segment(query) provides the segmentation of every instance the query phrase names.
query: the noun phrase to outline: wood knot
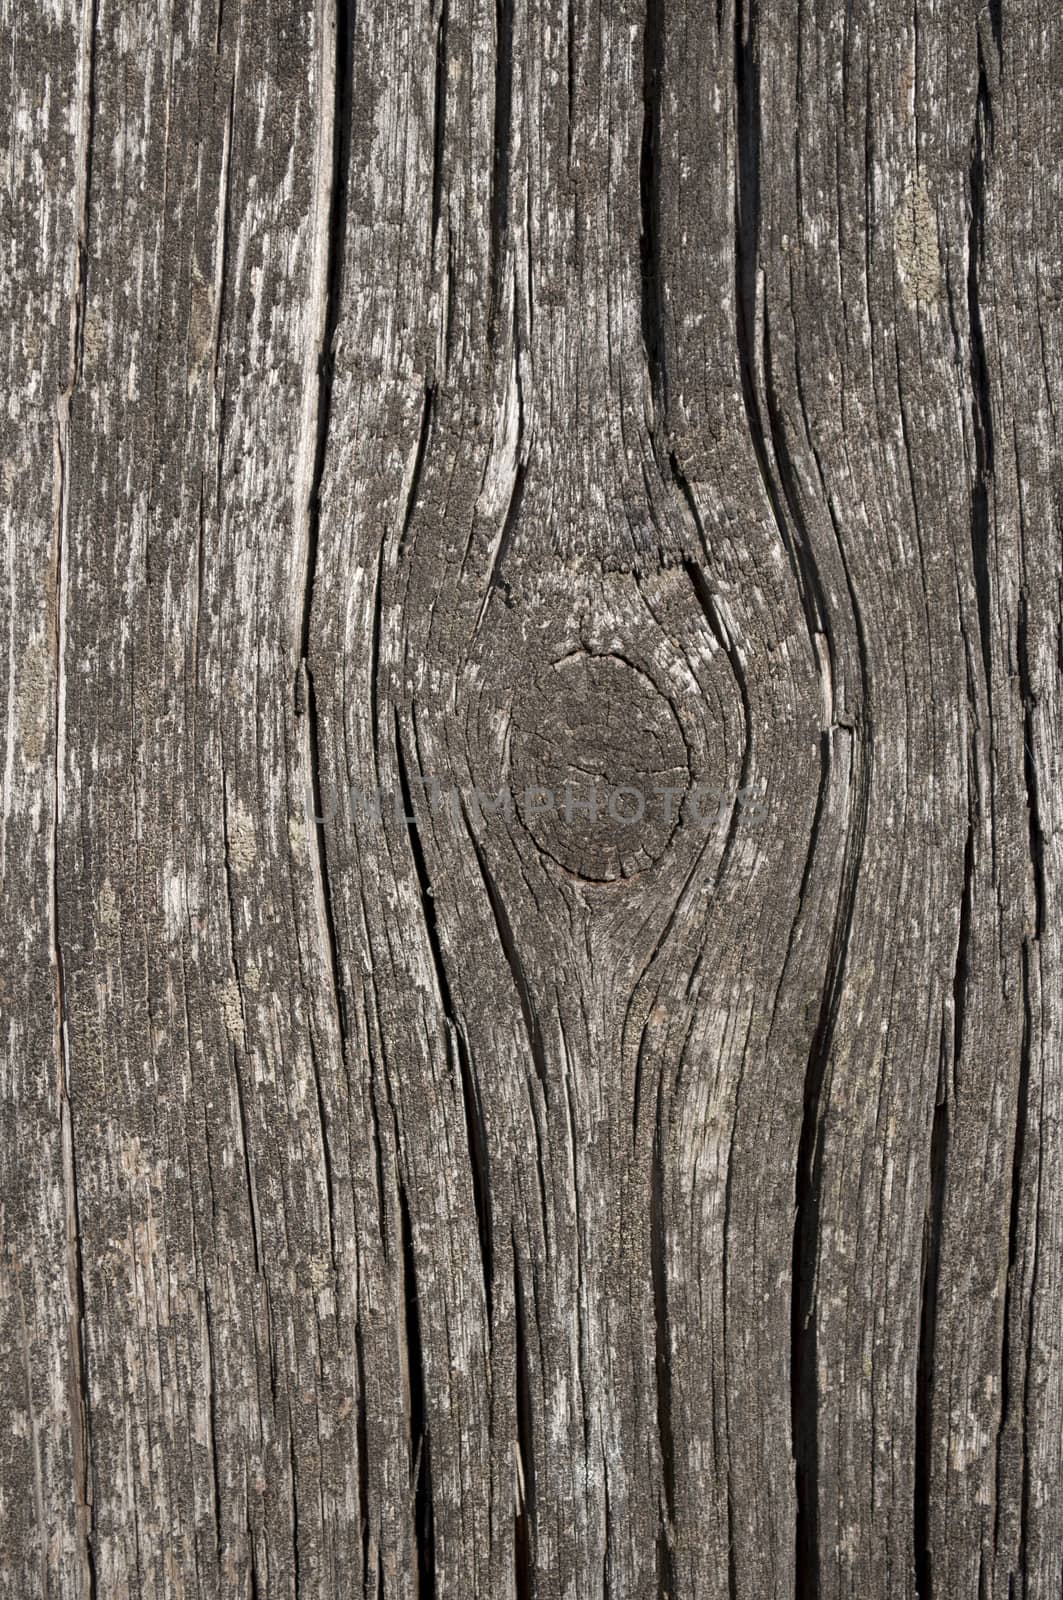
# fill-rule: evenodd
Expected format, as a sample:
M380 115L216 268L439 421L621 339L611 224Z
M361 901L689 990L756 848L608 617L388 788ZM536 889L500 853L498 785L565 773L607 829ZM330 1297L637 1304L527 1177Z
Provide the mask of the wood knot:
M511 785L517 814L540 851L569 873L591 882L610 882L631 877L653 865L666 851L679 821L683 799L692 785L687 746L672 704L643 671L615 654L593 656L581 650L556 662L517 696L510 749Z

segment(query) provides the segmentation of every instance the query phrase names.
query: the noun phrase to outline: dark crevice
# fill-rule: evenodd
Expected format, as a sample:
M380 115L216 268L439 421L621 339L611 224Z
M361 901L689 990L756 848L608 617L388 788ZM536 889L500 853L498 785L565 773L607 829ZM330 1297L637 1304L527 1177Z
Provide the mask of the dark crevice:
M82 1549L88 1600L97 1600L97 1581L94 1545L95 1533L94 1498L92 1492L92 1421L87 1347L85 1337L87 1303L77 1171L73 1134L73 1116L69 1096L69 1085L64 1084L62 1114L65 1121L68 1186L70 1271L73 1304L70 1355L74 1409L78 1433L75 1452L76 1488ZM66 1022L60 1002L60 1030L65 1038ZM70 1064L66 1060L63 1071L68 1077Z
M577 1361L576 1374L578 1381L584 1455L590 1456L591 1417L587 1399L587 1367L588 1355L584 1311L585 1282L582 1208L580 1202L580 1151L576 1137L576 1122L573 1110L570 1077L571 1056L562 1017L559 1012L562 1051L565 1068L563 1084L572 1185L571 1197L574 1225L572 1240L574 1248L576 1283L574 1300Z
M235 1049L232 1053L232 1062L234 1075L244 1176L248 1207L248 1216L253 1248L256 1275L261 1277L263 1271L261 1250L257 1220L258 1212L249 1144L247 1119L241 1074L235 1058Z
M223 196L220 235L220 253L215 311L216 328L212 359L212 376L215 383L221 354L221 341L224 324L224 308L228 282L229 264L229 248L232 224L232 174L235 139L235 110L236 78L234 74L230 87L230 99L226 125L228 141L224 174L222 174ZM218 471L222 467L219 451ZM219 501L221 497L219 484Z
M738 689L743 713L743 747L738 788L740 793L747 791L753 756L753 721L747 679L741 658L718 614L705 573L695 562L685 562L684 568L710 629L727 656L733 678ZM732 808L727 835L716 872L715 888L723 881L738 834L741 812L740 806L736 803ZM700 968L701 955L691 975L691 985ZM688 502L700 529L692 497ZM686 488L685 481L680 486Z
M493 1317L493 1251L488 1140L475 1078L453 1000L443 955L433 895L413 806L397 708L395 714L395 743L401 798L411 856L419 888L423 919L432 959L448 1042L457 1066L463 1101L474 1207L476 1214L488 1324Z
M74 348L68 395L72 395L81 378L83 369L88 267L89 260L88 245L96 114L96 41L99 17L99 0L90 0L90 10L87 22L87 38L85 90L86 110L85 142L83 153L83 184L78 221Z
M246 1030L246 1018L244 1012L243 987L237 930L238 921L232 871L229 812L228 783L223 779L222 793L223 867L231 961L239 1002L241 1028ZM235 1044L230 1051L236 1091L248 1209L256 1269L256 1273L262 1275L262 1262L257 1222L258 1216L257 1201L251 1161L242 1079Z
M575 120L576 82L576 26L574 0L566 0L567 97L568 118L567 123L567 163L571 173Z
M969 964L974 884L974 846L975 840L974 825L973 796L969 795L969 808L968 827L964 855L964 880L961 900L957 952L954 967L953 990L953 1015L954 1019L953 1070L955 1077L963 1056L967 993L969 985Z
M1021 589L1018 600L1017 649L1023 719L1024 774L1027 808L1030 859L1032 867L1035 902L1035 938L1040 940L1045 926L1047 887L1046 883L1044 835L1041 822L1038 773L1034 755L1034 739L1033 716L1036 700L1031 681L1028 636L1028 600L1026 590Z
M503 592L507 604L510 604L510 586L504 575L506 563L524 498L526 473L524 396L520 365L522 354L516 303L513 304L513 350L512 354L517 401L517 435L515 448L516 462L513 480L501 531L486 584L484 600L477 623L477 629L483 618L493 590L497 588Z
M409 1440L411 1483L414 1491L414 1518L417 1549L418 1600L436 1600L434 1514L431 1473L431 1451L427 1415L421 1327L411 1220L405 1187L400 1179L398 1189L404 1282L405 1329L409 1390Z
M450 370L451 360L455 347L456 314L458 307L458 296L455 290L456 271L455 266L455 245L454 230L448 221L447 237L445 303L446 309L443 349L442 371L444 375Z
M521 1012L528 1039L532 1062L542 1087L545 1105L549 1108L549 1082L542 1034L524 967L518 951L505 906L481 849L462 806L466 827L492 911L500 945L510 970L519 1000Z
M913 1527L916 1592L918 1600L931 1600L933 1581L930 1522L932 1500L933 1404L933 1379L941 1245L950 1118L947 1065L949 1053L943 1028L940 1047L938 1081L932 1122L928 1182L922 1246L922 1268L916 1388Z
M358 1493L360 1530L363 1554L362 1573L362 1592L365 1597L370 1594L369 1583L370 1533L367 1399L364 1337L360 1318L356 1318L354 1329L357 1391L356 1412L356 1435L358 1458Z
M200 676L200 622L205 610L204 600L206 572L205 549L206 538L205 515L205 502L206 482L205 475L201 474L197 511L196 599L193 626L193 656L191 681L196 694L203 693Z
M434 98L433 155L431 217L431 235L434 250L442 211L443 176L446 129L447 79L448 70L447 55L447 39L449 16L448 0L441 0L436 37L435 89Z
M741 662L734 649L731 638L718 613L707 576L699 564L688 560L684 565L684 571L690 582L700 609L716 642L727 658L743 699L743 720L747 730L749 723L748 697ZM675 474L700 534L701 524L689 487L677 468Z
M726 1173L721 1236L721 1278L720 1297L722 1316L722 1339L725 1362L731 1347L729 1328L729 1305L730 1233L734 1176L736 1164L735 1138L740 1108L740 1089L736 1086L734 1103L725 1168ZM726 1519L728 1550L728 1600L737 1600L738 1584L736 1545L736 1526L732 1464L732 1453L728 1423L725 1410L723 1430L727 1443L725 1470L726 1484Z
M334 86L332 171L326 271L324 328L318 362L319 392L315 457L309 507L309 526L300 647L302 659L309 660L312 605L317 565L322 488L331 418L335 341L341 315L348 202L347 195L350 154L353 83L353 0L336 0L336 51Z
M516 1600L532 1600L534 1593L534 1559L532 1539L535 1515L535 1480L534 1429L527 1333L527 1313L519 1256L515 1238L511 1235L514 1287L515 1362L515 1392L517 1444L523 1487L523 1492L514 1512L514 1587Z
M734 1501L729 1481L726 1500L728 1539L728 1600L737 1600L738 1594L738 1583L735 1529Z
M989 496L994 467L994 439L990 388L980 296L980 276L985 244L985 202L987 153L992 141L992 108L980 39L978 46L979 74L977 104L969 170L970 217L968 231L968 258L967 285L972 413L975 448L975 478L971 494L970 522L973 569L988 706L992 716L991 589L989 554Z
M1026 1313L1025 1346L1025 1366L1023 1383L1020 1514L1017 1565L1019 1571L1025 1574L1027 1562L1027 1541L1031 1518L1031 1460L1029 1434L1029 1421L1031 1413L1031 1385L1035 1368L1034 1332L1035 1328L1034 1316L1040 1281L1040 1241L1039 1220L1041 1215L1045 1116L1045 1079L1042 1067L1039 1096L1037 1161L1031 1203L1033 1253ZM1025 1155L1033 1026L1029 976L1029 947L1023 944L1024 1012L1021 1080L1025 1080L1025 1094L1020 1080L1020 1109L1022 1116L1023 1155Z
M337 0L334 88L332 169L325 291L325 319L317 372L319 386L315 456L308 510L307 546L300 631L300 661L295 684L295 712L307 718L307 736L314 823L310 842L315 854L315 869L322 896L330 972L342 1049L346 1049L347 1027L336 926L328 866L320 771L320 742L315 690L310 664L311 625L320 536L321 498L331 419L334 345L341 311L347 215L347 174L350 160L353 65L353 7L349 0Z
M64 758L60 740L65 645L63 619L65 484L65 455L62 423L58 429L59 506L57 514L55 552L55 588L56 604L54 638L56 670L53 712L56 732L55 757L51 783L52 823L51 833L50 916L51 953L55 968L55 1040L67 1237L69 1288L71 1300L69 1356L74 1436L73 1441L82 1556L89 1600L95 1600L94 1514L91 1490L92 1430L87 1349L85 1340L86 1294L71 1089L70 1045L65 971L59 909L60 813L61 767Z
M417 506L426 455L433 424L435 402L437 391L435 384L425 385L418 441L408 495L404 512L402 530L399 547L400 551L405 548Z
M1013 1318L1015 1291L1015 1277L1018 1259L1030 1087L1031 1018L1029 992L1029 949L1025 940L1022 947L1023 1002L1024 1008L1012 1160L1007 1265L1005 1284L1000 1364L1001 1378L1001 1395L997 1439L996 1506L993 1544L999 1545L1000 1519L1002 1500L1002 1465L1001 1438L1009 1419L1013 1401L1011 1383ZM1022 1516L1020 1538L1025 1532L1025 1516ZM1024 1389L1029 1377L1027 1371L1024 1375ZM1025 1438L1022 1459L1026 1462ZM1017 1565L1023 1570L1022 1558Z
M69 409L82 375L88 284L90 204L96 111L96 37L98 25L98 0L91 0L85 19L83 128L78 128L80 189L73 293L70 362L66 391L58 397L55 426L57 494L54 554L54 628L55 676L53 705L55 746L51 788L50 939L55 971L55 1042L63 1185L64 1191L69 1308L69 1372L72 1444L78 1537L87 1600L96 1600L95 1515L93 1500L92 1423L86 1327L87 1302L73 1114L68 1004L59 908L61 777L64 758L62 713L65 665L65 530L68 511Z
M856 888L867 825L869 798L865 753L851 747L860 769L851 782L856 791L846 837L838 901L829 949L820 1011L807 1062L803 1096L803 1111L795 1174L795 1216L793 1246L791 1322L791 1422L796 1471L796 1600L817 1600L820 1584L819 1527L818 1342L815 1289L824 1157L823 1125L830 1059L855 911Z
M379 790L381 782L380 744L379 678L381 667L381 651L385 539L380 538L378 546L372 620L369 672L370 717L375 779Z
M236 81L234 77L230 87L230 99L225 132L226 145L224 169L221 176L220 256L214 293L214 330L211 361L211 388L217 423L214 451L213 483L216 515L220 518L224 495L227 421L226 384L218 382L218 372L221 361L223 335L226 328L225 307L229 270L230 237L232 228L232 174L234 142ZM200 605L203 597L202 581L198 593ZM196 657L198 669L198 638L196 639ZM202 482L205 490L206 476L204 471Z
M279 1395L277 1357L272 1328L272 1312L268 1277L259 1272L263 1302L263 1330L265 1334L269 1375L270 1401L272 1413L276 1418Z
M301 697L297 702L306 718L306 725L311 797L313 808L309 841L314 852L316 877L320 888L330 977L342 1050L345 1055L348 1035L345 996L328 860L319 745L319 727L313 678L305 657L300 664Z
M297 1466L294 1435L295 1429L290 1392L287 1398L287 1443L292 1523L293 1585L293 1600L298 1600L302 1592L302 1572L303 1564L299 1498L297 1482Z
M734 15L734 62L737 151L735 210L736 337L747 422L763 470L765 466L762 425L756 393L754 346L756 319L756 271L759 243L760 157L761 127L759 65L757 50L758 0L736 0Z
M817 660L816 633L823 634L830 649L832 643L828 626L829 607L818 568L811 555L811 541L801 502L796 473L790 450L784 421L774 381L770 324L765 313L763 333L765 398L772 447L786 509L798 537L786 541L812 647L813 659ZM786 519L781 508L776 508L776 520L781 529L787 529ZM803 415L807 433L809 419ZM825 498L826 486L822 485Z
M214 1338L210 1290L205 1282L203 1288L203 1299L206 1334L206 1347L205 1351L208 1387L208 1426L213 1495L213 1513L216 1552L220 1552L222 1541L222 1493L218 1452L219 1431L218 1424L217 1385L217 1368L214 1349Z
M527 330L529 347L534 347L536 307L535 304L535 273L536 267L534 247L535 241L532 219L532 198L531 163L526 171L524 194L524 239L525 261L525 287L528 325Z
M371 1117L374 1153L374 1173L378 1212L378 1228L383 1258L386 1264L389 1258L386 1189L384 1173L384 1152L380 1120L378 1067L374 1039L378 1042L383 1055L383 1045L380 1035L379 1011L375 989L371 983L362 982L363 1011L366 1021L364 1040L366 1062L369 1079L368 1103ZM387 1085L386 1062L383 1075ZM371 1017L376 1028L370 1026Z
M321 1137L322 1161L327 1208L331 1266L335 1274L337 1268L334 1201L335 1193L332 1163L328 1132L328 1122L321 1080L321 1073L312 1031L309 1036L309 1043Z
M831 759L831 734L823 729L819 739L820 772L816 802L798 897L798 912L803 907L811 879L814 862L818 859L817 855L827 804Z
M814 636L825 629L821 620L827 613L808 547L808 537L801 513L781 416L771 384L770 344L766 317L764 326L765 398L772 445L782 478L782 495L773 475L757 389L755 345L756 337L757 276L760 224L760 165L761 125L758 27L759 17L758 0L736 0L734 24L734 59L737 148L737 177L735 199L735 334L747 430L774 521L783 544L806 619L814 663L818 658ZM802 543L795 542L787 515L802 536Z
M656 466L664 483L678 489L695 525L704 552L709 552L692 492L675 451L666 448L669 424L669 406L661 192L662 186L662 103L665 45L665 0L647 0L643 36L643 119L639 169L641 290L640 306L642 335L653 407L653 423L650 440ZM652 509L655 498L644 463L643 475L648 503Z
M612 1600L612 1588L610 1580L610 1555L613 1541L611 1503L609 1487L608 1456L603 1458L603 1535L601 1583L602 1600Z
M490 219L489 269L490 296L489 303L489 337L494 340L502 301L503 260L508 226L510 169L511 165L514 11L514 0L496 0L496 47Z
M674 1554L675 1515L675 1464L667 1274L667 1248L664 1187L663 1082L658 1081L655 1130L652 1154L650 1200L650 1256L655 1332L655 1373L657 1404L657 1428L661 1462L664 1501L658 1527L657 1544L658 1591L663 1598L677 1593Z
M486 587L485 600L489 599L491 592L496 588L502 591L508 605L510 601L510 585L504 576L505 564L512 542L514 532L521 508L525 489L526 463L520 459L516 467L512 490L498 544Z
M664 0L647 0L643 37L643 120L639 179L640 193L641 313L642 333L656 416L661 419L667 416L663 290L661 248L661 104L664 44Z
M649 1036L649 1019L647 1018L641 1029L635 1064L632 1098L632 1149L637 1148L641 1110L642 1088L644 1065L644 1056ZM626 1033L627 1021L631 1014L631 1003L625 1017L624 1032Z

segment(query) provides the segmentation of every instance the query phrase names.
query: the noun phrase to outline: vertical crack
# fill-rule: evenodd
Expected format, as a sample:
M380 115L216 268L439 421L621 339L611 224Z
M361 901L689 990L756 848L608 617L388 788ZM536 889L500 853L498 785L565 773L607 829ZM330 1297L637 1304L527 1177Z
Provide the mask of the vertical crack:
M533 1536L535 1509L535 1479L534 1434L529 1357L527 1343L527 1313L519 1255L515 1238L511 1231L511 1244L514 1286L515 1364L515 1394L519 1477L514 1513L514 1587L516 1600L531 1600L534 1593Z
M1018 606L1017 650L1023 719L1024 781L1026 794L1030 859L1032 868L1035 905L1035 939L1040 941L1045 925L1047 886L1046 882L1044 834L1041 821L1039 777L1034 755L1034 715L1037 699L1031 680L1028 633L1028 598L1025 586L1019 591Z
M443 956L433 895L414 812L397 708L395 714L395 744L401 797L411 857L419 888L423 919L436 978L438 994L452 1056L457 1065L464 1111L474 1207L476 1215L487 1316L489 1325L493 1315L493 1253L488 1141L475 1079L464 1037L457 1018Z
M521 362L522 349L516 302L513 308L512 345L513 379L517 409L513 475L508 502L494 552L474 633L480 629L492 595L496 588L502 590L508 605L510 586L505 577L505 565L523 502L527 460L525 441L525 417Z
M297 1462L294 1435L295 1427L290 1392L286 1397L286 1425L288 1469L292 1523L293 1577L293 1600L299 1600L302 1592L302 1549L299 1495L297 1481Z
M442 210L444 153L446 134L447 72L447 40L449 16L448 0L441 0L437 24L433 132L433 157L431 213L431 236L434 251Z
M989 714L992 718L991 581L989 558L989 490L994 468L994 439L991 400L980 295L980 274L984 258L987 149L992 142L992 108L980 37L978 43L979 73L977 103L968 177L970 201L967 278L972 419L975 445L975 477L971 493L970 520L973 571Z
M726 654L739 696L743 714L743 744L738 786L740 792L747 791L753 760L753 720L747 678L740 654L720 617L704 571L696 562L684 562L684 568L711 631ZM713 894L723 881L737 840L740 821L740 805L732 805L727 834L716 871L713 889ZM681 486L689 497L688 502L704 546L706 542L700 520L685 481L681 479ZM688 986L688 995L701 966L702 956L700 952Z
M244 1004L244 988L238 951L236 903L232 875L229 815L228 785L223 776L222 798L223 862L231 963L238 996L241 1030L246 1040L246 1018ZM235 1042L231 1046L231 1056L236 1092L244 1170L256 1273L262 1275L258 1202L251 1157L242 1080Z
M757 389L756 337L757 329L757 270L760 228L760 172L761 128L758 0L735 0L734 37L734 66L737 151L735 206L735 335L747 429L769 506L787 557L805 616L813 661L819 661L815 635L826 627L817 617L827 613L811 555L782 422L771 380L770 340L766 316L763 331L767 416L772 448L779 471L782 495L773 473Z
M416 511L427 450L433 424L436 393L436 385L425 385L418 437L405 503L401 536L399 545L400 551L405 548Z
M335 43L331 121L324 129L325 141L331 135L331 149L320 149L319 201L324 223L318 241L321 318L316 397L311 400L305 426L315 435L305 502L305 552L298 639L299 661L295 684L296 715L305 718L305 752L313 811L307 830L341 1047L346 1050L347 1032L343 984L329 869L322 796L319 721L313 675L310 664L312 615L319 549L322 492L331 420L335 343L341 314L347 211L347 176L350 152L353 63L353 6L350 0L337 0L334 17ZM297 512L303 498L297 494Z
M756 291L759 232L761 121L759 71L757 48L758 0L735 0L734 25L734 61L736 136L735 248L736 334L744 401L749 429L766 484L768 480L763 440L764 433L756 392L754 344L756 321Z
M494 339L502 298L502 268L508 226L512 128L513 49L514 29L514 0L496 0L496 46L490 215L489 264L489 336Z
M658 1591L663 1600L676 1594L674 1551L675 1504L675 1467L667 1274L667 1243L664 1203L663 1130L663 1082L659 1080L652 1156L650 1206L650 1250L655 1332L655 1361L658 1439L661 1458L663 1501L658 1525L657 1544Z
M540 1024L532 1001L530 989L505 906L488 866L482 850L473 832L463 804L462 811L466 827L491 908L501 948L511 973L519 1001L533 1065L542 1087L545 1105L549 1107L549 1086L545 1052Z
M664 48L664 0L647 0L643 36L643 119L639 179L641 227L640 243L641 263L641 315L643 339L655 411L660 418L667 416L667 399L664 342L664 316L661 248L661 208L660 185L661 147L661 103Z
M330 129L331 151L321 152L320 203L324 214L322 235L318 244L323 281L320 290L322 310L316 404L316 434L308 499L308 526L300 628L300 655L304 662L309 661L312 608L318 556L322 492L331 420L335 346L341 316L346 241L353 88L353 0L336 0L334 17L335 49Z
M567 97L567 161L569 174L571 173L575 127L576 82L576 33L575 0L566 0Z
M964 855L964 877L961 901L958 939L953 982L953 1015L954 1019L953 1068L955 1074L957 1064L962 1060L965 1032L967 993L969 985L969 962L975 874L974 849L974 797L969 795L969 808L968 827Z
M223 324L223 311L229 270L229 245L232 222L232 175L235 117L236 78L234 74L230 87L229 103L223 133L216 232L213 307L211 393L216 396ZM218 448L218 474L222 466L222 450Z
M933 1490L933 1382L941 1245L950 1122L947 1065L949 1053L943 1028L940 1050L938 1080L931 1129L929 1172L923 1234L916 1392L913 1504L913 1535L916 1593L919 1600L932 1600L933 1574L930 1520Z
M218 1453L217 1376L209 1284L203 1283L204 1331L204 1350L207 1390L209 1451L211 1463L216 1554L220 1556L222 1541L222 1515L223 1497L220 1478Z
M1013 1403L1011 1388L1012 1347L1016 1268L1018 1261L1023 1183L1027 1142L1032 1022L1030 1000L1029 943L1024 939L1022 947L1023 1020L1012 1161L1008 1237L1008 1251L1005 1284L1000 1364L1001 1374L1001 1397L997 1434L996 1507L994 1525L994 1546L998 1545L1002 1499L1001 1469L1002 1465L1001 1440ZM1024 1570L1023 1542L1025 1538L1027 1478L1026 1423L1026 1397L1029 1375L1028 1367L1024 1373L1023 1396L1023 1499L1020 1518L1020 1552L1017 1564L1020 1573ZM1032 1299L1029 1314L1032 1319Z
M796 1600L817 1600L820 1574L818 1507L820 1461L818 1419L819 1406L816 1277L820 1198L822 1193L824 1145L823 1130L830 1061L855 911L856 889L870 803L865 759L861 757L857 775L850 774L850 787L856 787L846 838L839 898L833 926L820 1012L806 1070L802 1121L795 1174L795 1211L792 1275L791 1342L791 1425L796 1468Z
M310 801L307 834L313 865L315 890L324 942L332 996L342 1051L346 1052L348 1033L346 1015L346 1005L325 829L326 813L324 808L319 739L319 724L313 678L305 657L301 662L297 682L302 686L297 698L297 710L305 717L305 742L310 783L309 794Z
M1031 1382L1035 1367L1034 1334L1034 1315L1040 1280L1040 1240L1039 1221L1041 1216L1045 1114L1045 1077L1042 1063L1039 1099L1036 1169L1031 1206L1033 1237L1033 1254L1026 1314L1025 1353L1022 1405L1022 1468L1017 1565L1019 1573L1026 1573L1028 1531L1030 1527L1031 1467L1029 1444L1029 1422L1031 1411ZM1033 1018L1030 990L1029 945L1023 944L1024 1017L1020 1081L1020 1110L1022 1114L1022 1154L1025 1159L1026 1150L1029 1083L1033 1032ZM1026 1086L1024 1097L1022 1088L1023 1078ZM1017 1229L1017 1217L1013 1212L1013 1219Z
M77 1534L81 1554L83 1593L91 1600L97 1595L92 1484L92 1431L88 1361L85 1333L87 1303L71 1090L72 1080L68 1007L60 922L59 863L63 815L66 730L66 627L68 578L67 537L70 497L70 412L74 393L82 375L88 267L88 238L95 113L95 46L99 0L91 0L85 7L79 61L75 207L76 232L70 323L69 369L66 389L57 396L54 436L54 556L55 750L52 793L52 824L49 845L49 910L51 954L56 983L55 1044L69 1305L69 1395Z
M322 1166L324 1176L331 1266L334 1274L337 1270L335 1216L335 1188L328 1128L328 1117L326 1109L319 1062L312 1032L308 1035L320 1131Z
M431 1471L431 1450L427 1415L422 1338L414 1247L408 1200L404 1184L400 1178L398 1187L404 1286L405 1329L409 1391L409 1435L411 1486L414 1492L414 1523L417 1548L418 1600L436 1600L434 1514Z
M798 483L774 380L770 326L765 313L763 337L765 377L765 400L772 450L777 467L782 495L794 532L793 538L788 535L788 525L773 484L769 484L767 473L767 453L762 442L762 470L774 508L776 522L784 539L805 617L814 660L819 660L816 642L817 634L823 634L830 649L832 644L828 623L829 609L818 567L812 557L810 536L801 503ZM811 435L797 376L806 434L811 447ZM823 498L827 499L826 485L822 482Z
M357 1388L356 1432L358 1459L358 1498L360 1527L363 1551L362 1580L362 1596L370 1595L370 1580L369 1565L371 1540L370 1527L368 1450L368 1414L364 1338L361 1321L359 1316L355 1322L354 1332Z

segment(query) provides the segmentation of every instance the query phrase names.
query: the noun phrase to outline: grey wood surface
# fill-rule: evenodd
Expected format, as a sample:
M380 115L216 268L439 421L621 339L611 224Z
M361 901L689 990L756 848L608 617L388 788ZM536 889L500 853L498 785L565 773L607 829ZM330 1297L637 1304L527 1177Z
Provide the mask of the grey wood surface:
M171 0L0 0L0 482L3 523L0 808L0 1597L343 1600L1057 1600L1063 1588L1063 457L1063 21L1046 0L609 0L218 0L217 9Z

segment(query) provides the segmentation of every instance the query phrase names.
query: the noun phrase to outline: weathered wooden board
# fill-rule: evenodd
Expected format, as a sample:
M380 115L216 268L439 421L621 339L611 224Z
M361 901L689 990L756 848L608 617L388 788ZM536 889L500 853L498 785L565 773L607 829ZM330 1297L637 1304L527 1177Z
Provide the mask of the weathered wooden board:
M1063 1590L1063 468L1056 419L1063 392L1063 24L1040 0L852 0L612 0L386 0L194 4L0 0L3 693L0 950L0 1596L601 1600L1040 1600Z

